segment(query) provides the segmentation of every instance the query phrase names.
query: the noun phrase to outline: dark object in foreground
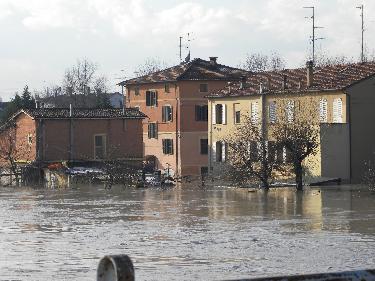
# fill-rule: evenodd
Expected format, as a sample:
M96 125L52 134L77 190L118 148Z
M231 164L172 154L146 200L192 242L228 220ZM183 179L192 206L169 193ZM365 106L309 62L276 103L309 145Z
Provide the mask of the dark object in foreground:
M126 255L109 255L102 258L99 263L97 271L97 281L135 281L134 269L133 264L130 258Z
M238 279L232 281L305 281L344 281L375 281L375 270L359 270L355 271L337 272L304 275L286 276L271 277L248 279ZM126 255L110 255L102 258L99 263L97 274L97 281L135 281L134 267L130 258Z

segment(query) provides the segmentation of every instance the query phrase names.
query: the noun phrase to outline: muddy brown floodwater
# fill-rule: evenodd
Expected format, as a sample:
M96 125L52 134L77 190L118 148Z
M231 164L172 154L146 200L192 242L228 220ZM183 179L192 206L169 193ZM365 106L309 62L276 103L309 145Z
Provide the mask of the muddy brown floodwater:
M303 192L286 189L272 190L267 193L216 187L198 188L191 185L164 190L158 189L126 189L115 187L108 191L100 186L84 186L73 190L45 190L0 188L0 280L96 280L96 268L100 258L107 254L129 254L135 264L137 280L218 280L286 274L296 274L370 268L375 268L375 192L357 186L326 187L319 189L308 189Z

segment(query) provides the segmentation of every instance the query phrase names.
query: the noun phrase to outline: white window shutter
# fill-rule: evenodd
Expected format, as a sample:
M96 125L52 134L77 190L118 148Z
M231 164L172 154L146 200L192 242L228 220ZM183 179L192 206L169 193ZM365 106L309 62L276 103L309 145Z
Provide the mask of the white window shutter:
M340 98L336 98L338 99L334 99L333 104L333 122L336 123L342 123L342 99Z
M282 154L283 163L285 164L287 161L287 153L286 148L287 147L283 146L283 151L282 152L283 156Z
M226 104L222 104L222 124L226 124L227 117L226 114L227 110L226 109Z
M253 123L257 123L258 121L258 102L254 102L252 103L251 104L251 122Z
M221 143L222 147L222 162L225 162L226 160L226 144L223 140Z
M216 142L212 142L211 155L212 161L215 162L216 162Z
M212 113L211 111L212 119L212 124L216 124L216 108L215 104L212 104L212 111L211 109Z
M286 111L287 120L290 124L291 123L294 121L295 107L295 102L293 100L289 100L288 102L287 100Z
M327 122L327 99L324 99L324 98L320 100L320 122Z
M343 122L342 113L342 100L340 97L337 101L337 107L338 119L338 123L342 123Z
M273 101L269 104L269 119L270 123L275 123L276 121L276 103L277 102Z

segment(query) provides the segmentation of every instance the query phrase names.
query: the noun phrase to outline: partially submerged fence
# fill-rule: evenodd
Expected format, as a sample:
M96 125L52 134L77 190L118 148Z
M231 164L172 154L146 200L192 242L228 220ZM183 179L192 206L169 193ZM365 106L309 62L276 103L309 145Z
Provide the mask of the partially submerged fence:
M284 276L249 279L243 279L231 280L234 281L302 281L370 281L375 281L375 270L356 270L358 271L335 272L330 273L312 274L289 276ZM126 255L110 255L102 258L99 263L97 271L97 281L135 281L135 276L134 267L130 258Z

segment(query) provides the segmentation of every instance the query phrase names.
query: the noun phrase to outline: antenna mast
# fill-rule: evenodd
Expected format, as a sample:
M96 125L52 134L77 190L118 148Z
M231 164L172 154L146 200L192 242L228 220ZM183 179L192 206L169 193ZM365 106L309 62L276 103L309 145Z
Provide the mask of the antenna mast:
M361 41L361 62L364 62L365 58L364 57L364 30L365 32L364 25L364 6L363 4L357 7L355 7L361 10Z
M309 6L311 7L304 7L302 8L308 9L312 9L312 16L310 17L312 20L312 35L311 39L312 45L312 59L314 66L315 64L315 41L320 40L325 38L316 38L315 35L315 30L319 28L324 28L315 25L315 7L313 6ZM308 16L307 18L309 18Z
M180 64L182 61L182 38L184 37L180 36L179 39L179 54Z

